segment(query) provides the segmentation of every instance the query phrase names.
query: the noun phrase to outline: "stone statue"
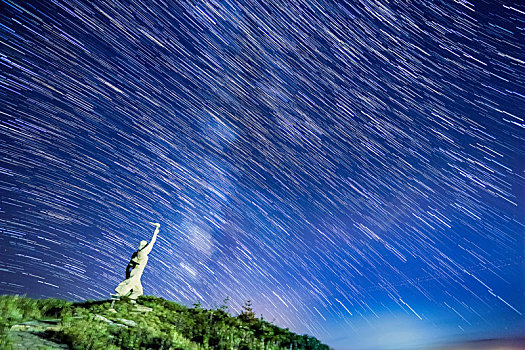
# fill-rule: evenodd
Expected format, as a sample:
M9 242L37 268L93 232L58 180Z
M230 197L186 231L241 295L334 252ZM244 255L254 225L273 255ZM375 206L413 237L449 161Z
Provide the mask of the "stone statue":
M141 241L137 251L133 253L130 261L126 269L126 279L115 288L116 295L117 297L128 296L133 301L137 299L141 295L143 295L143 288L140 279L142 275L148 259L148 255L151 251L156 240L160 225L159 223L150 223L156 227L153 237L149 243L146 241Z

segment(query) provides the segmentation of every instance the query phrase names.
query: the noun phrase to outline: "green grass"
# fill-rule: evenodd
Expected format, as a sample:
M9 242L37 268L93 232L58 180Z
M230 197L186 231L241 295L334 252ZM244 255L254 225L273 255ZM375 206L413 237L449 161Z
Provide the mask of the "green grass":
M329 348L314 337L296 334L255 317L249 302L245 306L243 312L237 316L230 315L224 306L218 309L202 309L198 303L193 308L152 296L139 297L138 304L152 308L152 312L142 313L134 312L134 306L125 300L119 301L114 304L115 313L110 311L111 301L88 301L80 303L73 303L62 300L50 299L37 300L15 296L0 296L0 325L0 348L8 347L6 333L12 325L29 320L51 318L60 318L60 330L49 334L50 338L69 345L72 349L85 350L102 349L106 350L129 349L189 349L193 350L206 349L250 350L255 349L267 350L288 349L319 349L328 350ZM132 320L137 324L133 327L118 326L125 322L118 319ZM99 315L109 319L114 323L101 322Z
M46 299L38 300L16 296L10 296L0 295L0 349L7 349L10 345L6 337L7 332L11 326L25 321L45 318L50 319L57 318L63 313L70 312L72 303L63 300L53 299Z

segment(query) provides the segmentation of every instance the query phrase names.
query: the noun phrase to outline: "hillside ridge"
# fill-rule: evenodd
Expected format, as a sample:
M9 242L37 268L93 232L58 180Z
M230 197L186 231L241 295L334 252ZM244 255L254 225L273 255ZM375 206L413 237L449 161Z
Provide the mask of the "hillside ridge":
M312 336L299 335L256 317L249 301L245 304L241 313L235 316L228 314L226 304L216 309L204 309L198 302L191 307L153 296L141 296L135 304L126 299L114 302L110 300L88 301L76 303L58 299L34 299L17 296L0 296L0 342L0 349L23 349L23 341L38 344L38 338L42 340L42 345L50 348L93 349L115 350L120 349L145 349L165 350L169 349L194 350L208 349L245 350L259 349L263 350L302 349L329 350L330 348Z

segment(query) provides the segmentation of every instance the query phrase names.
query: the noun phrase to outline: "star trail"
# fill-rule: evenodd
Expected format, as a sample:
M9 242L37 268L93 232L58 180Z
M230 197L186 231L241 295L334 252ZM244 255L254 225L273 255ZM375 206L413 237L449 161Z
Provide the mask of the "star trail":
M141 239L149 240L153 232L149 220L162 225L143 277L144 293L188 304L199 301L206 307L216 307L229 295L232 314L248 299L256 312L279 326L314 336L337 349L389 349L487 337L524 336L525 321L525 5L510 1L358 1L338 2L315 0L279 1L72 1L0 1L0 293L70 299L107 299L124 276L126 264Z

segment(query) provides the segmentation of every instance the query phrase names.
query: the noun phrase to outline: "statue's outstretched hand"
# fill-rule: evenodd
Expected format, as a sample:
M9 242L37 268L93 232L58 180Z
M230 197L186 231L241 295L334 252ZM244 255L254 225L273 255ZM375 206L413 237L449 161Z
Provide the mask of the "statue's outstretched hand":
M152 225L157 227L158 229L160 227L160 223L156 223L150 222L151 225L152 223Z

